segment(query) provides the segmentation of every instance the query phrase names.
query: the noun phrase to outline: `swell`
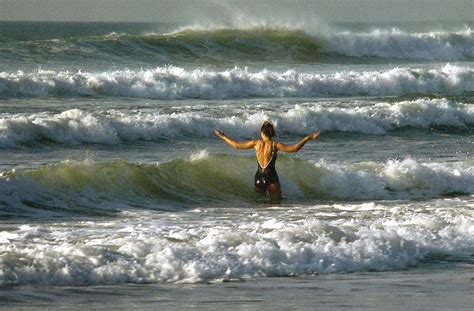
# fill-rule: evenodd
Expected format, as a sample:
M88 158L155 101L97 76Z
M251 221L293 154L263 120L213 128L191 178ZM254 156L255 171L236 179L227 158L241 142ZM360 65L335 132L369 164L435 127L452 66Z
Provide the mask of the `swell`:
M58 39L22 41L10 41L3 43L0 52L2 58L12 60L28 60L32 58L38 61L49 61L53 55L56 60L92 59L101 60L137 60L161 62L238 62L242 61L289 62L346 62L350 60L339 56L351 57L355 62L368 61L367 57L386 59L415 60L434 60L455 61L472 60L474 56L473 31L466 25L464 28L453 31L410 32L396 28L387 29L381 28L368 31L330 31L326 33L313 33L298 29L275 27L259 27L246 29L238 28L211 28L203 29L183 28L175 32L164 34L149 33L140 35L134 34L113 32L107 35L73 37Z
M188 69L172 66L159 67L152 69L107 71L103 72L38 70L34 72L0 72L0 97L79 96L126 97L161 99L187 99L191 98L212 99L222 99L262 97L307 97L330 96L382 96L403 95L417 93L435 93L453 95L469 94L474 92L474 72L472 68L447 64L443 67L424 69L398 67L382 71L362 71L344 70L331 73L319 73L301 72L296 70L276 71L266 69L253 71L247 68L238 68L218 71L211 69Z
M0 215L7 218L38 217L57 217L79 215L102 215L113 214L123 209L139 208L177 211L196 206L253 206L262 200L253 190L253 176L256 164L254 158L223 155L210 155L203 152L188 159L182 159L160 164L138 164L121 161L99 163L85 162L65 162L26 171L15 171L3 172L0 178ZM424 163L408 158L404 160L390 160L384 163L369 162L346 165L320 162L315 164L302 160L281 156L277 164L284 195L289 202L302 204L323 200L342 201L425 199L447 196L474 194L474 163L468 160L457 163Z
M325 132L344 132L381 135L396 131L426 130L441 129L446 133L468 133L474 130L474 109L471 103L458 102L444 98L421 98L412 100L388 102L384 101L363 101L353 100L349 103L334 101L326 101L295 104L288 104L268 106L274 110L262 113L260 106L247 108L243 111L239 106L222 109L226 114L219 113L220 106L201 109L183 109L177 113L175 109L167 110L162 108L135 110L118 110L114 109L91 111L76 109L67 110L60 113L29 113L0 115L0 148L36 147L39 145L52 143L65 145L84 144L90 143L108 145L115 145L132 142L155 141L188 137L197 137L201 138L211 137L214 129L218 128L242 137L250 137L256 135L255 131L264 120L272 118L281 134L289 136L302 135L314 129Z

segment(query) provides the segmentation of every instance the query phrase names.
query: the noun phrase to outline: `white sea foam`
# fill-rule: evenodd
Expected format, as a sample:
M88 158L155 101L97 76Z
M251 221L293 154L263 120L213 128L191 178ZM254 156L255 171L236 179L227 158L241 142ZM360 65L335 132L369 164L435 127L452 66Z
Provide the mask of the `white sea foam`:
M222 71L216 71L205 69L196 69L190 70L172 66L137 71L127 70L97 73L87 72L62 72L41 70L31 73L20 72L14 73L0 72L0 96L118 96L163 99L174 99L193 98L216 99L256 97L305 97L335 95L343 96L348 95L400 95L412 93L432 93L461 94L474 91L474 72L472 68L447 65L437 69L421 69L395 68L384 71L342 71L334 73L307 73L290 70L282 72L267 70L255 71L239 68Z
M208 158L209 156L209 152L206 150L204 149L197 152L191 154L190 159L192 161L196 161Z
M382 102L367 105L359 104L352 106L333 106L321 104L310 104L296 105L280 116L275 118L280 126L288 131L302 134L310 128L317 128L324 131L358 132L370 134L381 134L391 130L400 129L406 127L425 129L435 126L445 126L462 129L474 124L474 106L467 104L461 104L444 99L420 99L416 100L396 102L392 103Z
M394 199L411 199L435 197L441 195L460 194L458 193L470 194L474 193L474 167L468 162L460 164L432 163L423 163L410 158L402 160L389 160L383 164L369 162L346 166L322 162L317 164L318 175L305 169L299 169L296 174L300 174L297 180L284 180L289 183L295 182L304 184L306 193L316 193L322 196L351 200Z
M142 283L155 282L190 283L220 280L232 280L261 276L292 276L361 271L382 271L408 268L423 261L446 256L463 258L470 255L474 246L474 218L464 202L432 202L426 207L419 206L417 212L403 205L377 205L374 210L341 211L339 206L306 207L303 215L296 216L294 211L287 214L283 211L273 210L269 213L257 213L240 209L238 212L226 211L226 218L218 217L210 210L206 210L207 220L202 220L202 212L169 214L126 213L126 218L104 221L97 220L78 222L74 230L61 224L12 226L10 230L0 232L0 285L29 284L68 285L117 284L127 282ZM443 208L446 203L452 208ZM329 210L332 216L326 216Z
M185 108L180 112L167 113L160 110L122 110L88 111L77 109L67 110L61 113L13 114L0 115L0 148L13 147L24 144L46 141L69 144L86 143L117 144L126 141L155 140L162 138L173 138L185 135L211 136L214 129L229 131L235 135L247 137L255 135L261 122L270 118L276 123L279 132L291 134L306 134L309 130L353 132L372 134L382 134L388 131L409 127L423 129L428 129L435 126L445 126L457 129L466 129L474 124L474 105L454 102L446 99L418 99L413 101L389 102L377 102L355 101L349 104L335 101L326 101L293 105L285 104L278 106L277 112L260 110L259 106L243 108L239 106L226 107L227 116L216 115L213 107L195 111L191 108Z
M366 56L400 59L443 60L457 60L470 59L474 58L474 33L470 27L466 27L455 32L441 31L437 31L417 33L412 33L395 28L391 29L378 29L367 32L356 32L352 31L334 32L328 35L326 46L327 49L344 55L357 57Z

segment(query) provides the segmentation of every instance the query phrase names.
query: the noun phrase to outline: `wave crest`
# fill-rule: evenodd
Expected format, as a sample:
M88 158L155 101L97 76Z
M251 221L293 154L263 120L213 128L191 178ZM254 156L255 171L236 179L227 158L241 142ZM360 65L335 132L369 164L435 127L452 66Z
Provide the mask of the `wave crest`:
M74 108L57 114L46 113L15 115L5 115L0 118L0 148L13 148L44 143L73 144L90 143L112 145L126 142L147 141L194 136L205 137L211 136L214 129L218 128L242 137L250 137L259 134L255 131L264 120L271 119L277 124L279 132L285 135L302 135L314 129L325 132L332 131L372 134L376 135L398 130L442 128L446 131L470 131L474 125L474 112L472 104L459 103L445 99L419 99L411 101L370 103L356 101L350 105L334 102L305 103L293 105L280 105L276 111L261 112L257 107L243 111L238 108L223 115L215 114L215 110L168 112L154 109L134 111L112 110L91 112Z
M97 215L111 213L136 206L160 210L175 209L204 204L208 206L238 206L253 205L259 197L253 190L253 177L256 164L254 158L222 155L204 155L188 160L179 160L153 165L135 164L122 161L99 163L77 162L67 162L40 168L26 172L4 172L0 178L0 214L5 217L44 217L81 214ZM281 156L278 163L278 168L285 198L295 202L310 202L315 199L345 200L419 199L434 198L445 195L474 194L474 173L472 161L457 163L423 163L410 159L398 161L391 160L386 163L359 163L351 165L321 163L313 164L302 160Z
M458 95L474 91L474 70L468 67L461 67L448 64L440 68L427 69L396 68L384 71L344 71L333 73L309 73L290 70L281 72L268 70L252 71L246 68L238 68L222 71L203 69L188 69L172 66L162 67L146 70L125 70L99 73L87 72L49 71L41 70L31 73L18 72L16 73L0 72L0 97L21 96L117 96L162 99L183 99L188 98L221 99L257 97L302 97L325 96L377 96L400 95L415 93L437 93Z
M386 59L415 60L468 61L474 59L474 35L470 26L456 31L408 32L396 28L388 29L377 29L366 32L331 30L315 34L299 29L265 26L244 28L212 28L186 27L167 34L150 33L139 35L113 32L107 35L6 43L2 44L6 47L0 50L0 57L9 60L31 61L32 58L38 61L49 61L52 55L58 60L70 61L78 59L92 59L98 61L124 63L134 62L159 63L190 62L195 63L240 63L244 61L257 62L286 62L333 63L346 62L351 59L356 62L370 62L369 57Z
M329 50L339 54L355 57L378 57L390 59L425 60L446 60L450 61L461 60L472 60L474 57L474 33L470 27L465 27L464 29L452 32L439 31L437 32L411 33L395 28L389 30L377 29L370 32L360 32L344 31L331 34L327 39L326 48Z

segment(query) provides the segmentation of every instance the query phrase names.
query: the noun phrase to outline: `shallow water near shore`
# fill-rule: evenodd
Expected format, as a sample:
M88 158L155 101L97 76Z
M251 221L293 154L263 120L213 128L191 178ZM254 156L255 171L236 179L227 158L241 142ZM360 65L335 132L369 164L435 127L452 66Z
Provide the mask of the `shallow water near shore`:
M474 300L471 294L474 289L474 274L470 265L442 262L399 271L381 272L371 272L300 277L270 278L258 278L244 281L210 284L185 284L181 285L165 284L142 284L108 285L80 287L53 287L29 286L9 288L1 292L2 301L8 302L8 310L43 308L41 307L74 309L95 308L128 309L205 310L224 309L233 310L253 310L257 309L272 310L330 310L353 309L358 310L377 309L392 310L409 309L415 306L425 310L471 310L474 306Z

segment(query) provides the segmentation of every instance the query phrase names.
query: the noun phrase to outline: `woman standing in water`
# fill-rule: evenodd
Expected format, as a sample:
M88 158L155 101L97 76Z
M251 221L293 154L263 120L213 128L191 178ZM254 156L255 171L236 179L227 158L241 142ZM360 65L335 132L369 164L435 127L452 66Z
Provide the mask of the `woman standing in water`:
M318 138L320 133L316 131L306 136L296 143L289 145L273 141L275 134L275 130L272 123L268 121L265 121L262 126L260 132L261 140L252 140L244 142L239 142L227 136L221 131L214 130L214 134L236 149L248 149L255 148L258 167L255 177L254 185L257 192L264 194L269 193L272 203L279 203L282 197L280 184L275 167L277 156L277 152L281 151L290 153L299 151L309 140L314 140Z

